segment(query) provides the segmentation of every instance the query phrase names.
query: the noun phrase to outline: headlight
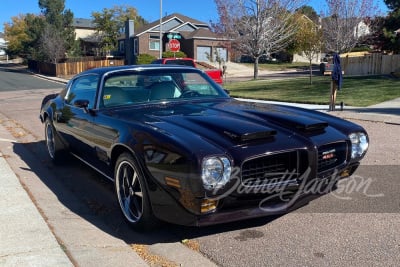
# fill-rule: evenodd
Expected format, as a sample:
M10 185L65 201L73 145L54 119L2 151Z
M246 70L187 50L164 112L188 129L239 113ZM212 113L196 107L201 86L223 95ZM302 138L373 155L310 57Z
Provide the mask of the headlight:
M209 158L205 158L202 163L202 177L204 188L209 189L217 189L222 187L230 180L231 172L231 164L228 158L224 157L211 157Z
M368 148L368 138L366 134L361 132L357 132L359 133L353 133L349 135L352 145L351 156L352 159L356 158L361 157L364 155Z

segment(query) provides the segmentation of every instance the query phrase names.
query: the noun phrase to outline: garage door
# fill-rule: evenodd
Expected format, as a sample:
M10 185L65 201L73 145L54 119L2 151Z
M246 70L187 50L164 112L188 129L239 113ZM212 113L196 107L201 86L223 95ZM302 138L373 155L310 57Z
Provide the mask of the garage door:
M211 47L207 46L197 46L197 61L205 61L205 62L209 61L208 56L211 55Z
M218 54L221 59L223 59L224 62L227 62L227 49L222 47L216 47L218 48L214 48L216 49L216 53ZM214 53L214 62L216 57L216 56Z

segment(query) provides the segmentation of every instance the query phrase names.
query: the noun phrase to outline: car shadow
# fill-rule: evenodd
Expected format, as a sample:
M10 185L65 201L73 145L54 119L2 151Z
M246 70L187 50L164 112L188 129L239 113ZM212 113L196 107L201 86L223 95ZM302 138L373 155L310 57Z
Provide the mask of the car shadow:
M157 227L149 231L140 232L133 229L125 222L120 211L114 192L113 183L98 173L71 156L67 156L61 165L54 165L50 160L47 154L44 141L28 143L13 143L13 152L20 157L34 174L56 195L58 200L69 210L98 228L98 229L124 241L128 244L149 244L178 242L187 239L211 235L219 233L264 226L280 216L273 216L203 227L189 227L160 222ZM40 197L33 195L33 196L40 207Z

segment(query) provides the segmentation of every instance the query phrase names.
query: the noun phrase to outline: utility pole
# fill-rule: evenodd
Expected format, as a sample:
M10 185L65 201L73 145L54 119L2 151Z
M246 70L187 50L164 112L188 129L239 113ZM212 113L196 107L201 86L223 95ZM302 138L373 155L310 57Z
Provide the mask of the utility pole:
M160 17L159 34L159 57L161 60L162 56L162 0L160 0Z

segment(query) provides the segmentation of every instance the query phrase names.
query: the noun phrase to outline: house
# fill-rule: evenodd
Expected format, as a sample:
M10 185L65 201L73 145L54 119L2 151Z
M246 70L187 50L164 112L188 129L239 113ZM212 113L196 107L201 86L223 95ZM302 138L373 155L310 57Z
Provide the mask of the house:
M83 39L92 36L96 33L96 29L92 19L88 19L80 18L74 18L73 21L72 25L75 30L76 38L77 39Z
M6 42L4 38L4 34L0 32L0 56L5 56L6 54L5 50L7 47L7 46Z
M350 18L346 19L334 20L329 20L334 23L329 23L329 21L326 17L320 20L320 25L317 26L320 27L324 26L328 28L333 26L338 27L339 24L343 28L353 27L353 39L357 41L358 39L358 42L372 33L371 24L370 20L366 19ZM316 55L311 62L315 64L320 62L325 61L327 54L323 53L318 54L320 55ZM308 62L308 59L301 55L303 54L301 53L294 55L293 62ZM343 29L342 33L346 33ZM325 51L330 53L331 51ZM349 40L348 38L345 40ZM351 32L348 33L351 34ZM366 52L361 52L364 53Z
M354 30L354 36L357 38L361 38L367 36L372 33L371 32L370 23L366 20L361 20L356 26Z
M229 50L230 44L229 40L221 38L216 34L211 31L209 26L205 23L178 13L174 13L162 18L161 35L162 44L160 46L160 21L155 21L144 26L138 29L132 29L133 22L127 23L125 30L125 35L119 41L120 52L127 54L128 57L131 52L135 57L141 54L147 54L152 55L158 58L160 54L160 48L164 52L169 50L168 42L172 39L177 39L180 43L180 51L184 52L189 57L193 58L198 61L210 61L210 55L215 58L216 54L225 61L229 61ZM132 52L129 51L132 46ZM127 41L130 45L126 45Z
M80 40L81 47L84 55L97 55L100 53L99 44L100 41L98 36L96 34L96 30L93 20L89 19L79 18L74 18L72 25L74 28L76 36L76 40Z

